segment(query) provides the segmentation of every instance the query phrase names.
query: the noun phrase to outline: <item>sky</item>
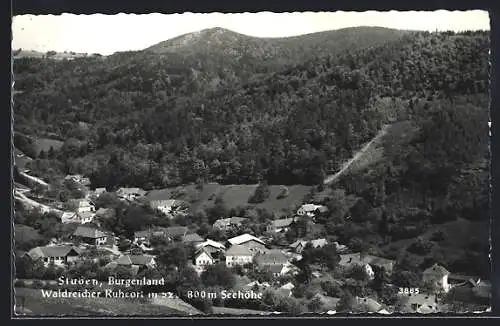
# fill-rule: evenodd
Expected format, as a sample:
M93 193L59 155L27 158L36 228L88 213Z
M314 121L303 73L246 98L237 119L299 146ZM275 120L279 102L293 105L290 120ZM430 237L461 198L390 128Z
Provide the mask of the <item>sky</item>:
M221 27L243 34L259 37L285 37L355 26L376 26L399 29L435 31L451 30L455 31L468 30L490 30L489 14L485 11L447 11L442 10L430 12L417 11L401 12L394 11L386 12L369 11L365 12L333 12L273 13L269 12L224 14L220 13L146 14L141 15L129 14L107 15L100 14L86 15L63 14L59 15L22 15L13 17L12 32L12 48L45 52L50 51L72 51L80 53L98 53L106 55L119 51L140 50L155 44L180 35L208 28Z

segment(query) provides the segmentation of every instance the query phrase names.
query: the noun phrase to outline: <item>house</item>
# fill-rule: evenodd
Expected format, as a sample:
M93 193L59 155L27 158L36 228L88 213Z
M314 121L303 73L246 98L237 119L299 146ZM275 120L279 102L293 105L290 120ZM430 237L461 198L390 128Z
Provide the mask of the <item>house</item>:
M68 201L67 205L69 209L76 212L77 213L90 212L94 212L95 210L95 206L87 199L84 198L80 199L72 199Z
M261 268L265 271L270 272L273 277L278 277L284 275L288 272L288 270L285 265L286 264L273 264L269 265L265 265Z
M300 216L304 216L313 217L318 213L323 213L328 211L328 209L326 206L313 204L304 204L298 209L296 214Z
M230 268L237 265L244 265L252 262L252 259L254 255L252 251L245 246L236 244L230 247L226 252L225 257L226 255L226 266Z
M453 286L450 290L448 294L448 298L452 301L464 302L466 303L483 304L485 305L490 304L491 296L491 283L483 281L479 279L475 280L471 278L461 284Z
M116 195L122 200L131 201L133 201L138 198L141 197L145 196L147 192L142 189L138 188L120 188L116 191Z
M74 182L78 183L84 186L89 186L91 183L88 177L82 177L84 176L77 174L73 175L68 175L63 179L66 180L70 180Z
M168 238L169 240L173 241L177 239L182 240L187 233L188 232L188 228L184 226L171 226L173 227L169 227L165 228L165 234Z
M313 299L319 300L320 303L321 301L322 310L325 311L335 311L338 303L340 300L340 298L330 297L320 293L317 293L310 299L315 300Z
M284 218L286 219L282 219L272 220L269 225L266 226L266 231L269 232L277 232L275 233L282 232L286 232L290 226L291 226L294 221L294 218Z
M373 313L377 313L383 310L383 306L375 300L371 298L364 298L356 297L356 299L355 310L361 312Z
M401 312L410 313L434 313L438 312L438 301L437 296L432 294L419 293L417 294L413 293L411 294L402 294L398 296L401 298L401 303L403 307Z
M184 212L186 210L188 206L186 202L178 200L170 199L168 200L153 200L149 201L149 205L151 208L159 211L166 215L170 215L172 214Z
M201 236L196 233L191 233L183 236L182 241L183 243L190 244L194 244L196 247L196 245L204 242L204 240Z
M268 250L267 249L264 242L260 239L249 234L244 234L237 236L227 240L232 245L242 245L246 247L252 252L265 252Z
M292 296L293 288L295 288L294 284L290 282L288 282L282 286L277 290L278 292L286 297L288 297Z
M132 273L135 275L140 271L144 269L155 268L156 266L156 262L153 256L147 255L122 255L116 260L104 266L109 269L113 269L119 266L125 267L129 267Z
M279 250L275 249L271 249L273 250L269 250L264 253L257 253L255 256L255 262L257 265L262 267L265 266L281 264L282 265L288 263L288 258L284 253Z
M423 271L422 278L423 284L430 288L436 292L442 292L446 293L449 291L450 287L448 283L448 277L450 272L440 265L436 263L435 264Z
M108 235L105 233L95 228L91 227L82 226L78 226L74 232L71 238L93 245L97 245L97 246L106 244L108 240L107 239Z
M295 252L300 253L302 252L306 245L307 245L308 241L302 240L298 240L288 246L293 249Z
M328 241L326 239L322 238L321 239L317 239L313 240L310 241L312 247L315 248L321 248L328 244Z
M204 268L205 267L209 265L213 265L215 263L215 259L214 259L209 251L202 247L196 252L194 258L194 262L195 266Z
M100 187L102 188L96 188L94 191L94 195L97 197L107 192L106 188Z
M318 239L309 241L303 240L298 240L288 246L298 253L301 253L307 244L310 243L313 248L320 248L328 244L327 240L322 238L323 239Z
M64 266L75 262L80 258L81 252L77 247L70 245L48 245L50 246L36 247L27 252L26 255L35 261L39 259L43 261L45 267L48 267L52 262L57 266L63 267Z
M360 253L353 253L351 254L340 254L340 260L339 265L346 269L350 269L354 266L364 266L368 264L373 267L374 266L378 268L383 268L387 274L392 274L393 268L395 261L371 255Z
M207 240L203 242L196 245L197 248L204 248L209 252L212 254L212 253L220 251L225 251L225 246L222 244L218 242L208 239Z
M99 208L95 213L97 218L98 217L104 219L110 219L115 217L116 215L116 210L113 208Z
M218 229L223 231L236 230L242 226L249 219L242 217L230 217L232 218L220 219L215 221L213 225L213 229Z
M163 237L168 238L167 232L167 228L157 227L155 228L151 228L147 230L139 231L134 232L134 238L133 243L138 244L144 243L148 243L153 237Z

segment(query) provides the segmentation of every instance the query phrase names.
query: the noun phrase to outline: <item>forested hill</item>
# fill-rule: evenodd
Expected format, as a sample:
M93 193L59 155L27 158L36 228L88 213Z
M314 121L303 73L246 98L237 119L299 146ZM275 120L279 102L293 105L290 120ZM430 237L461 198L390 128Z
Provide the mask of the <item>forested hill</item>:
M294 65L318 57L340 53L347 50L353 51L379 45L385 42L395 41L412 32L378 27L354 27L322 32L291 37L279 38L268 38L252 37L221 28L213 28L183 35L160 43L145 49L145 51L158 54L175 53L190 57L210 56L216 64L222 65L235 62L245 70L254 70L258 72L270 72L286 65Z
M450 102L459 95L486 94L489 38L486 32L452 33L412 33L392 42L356 51L346 51L307 61L281 71L263 75L243 85L225 83L208 89L200 71L190 65L191 59L176 53L163 54L168 60L153 52L127 53L118 54L104 60L95 58L76 59L71 62L52 62L36 60L18 60L14 66L16 86L26 91L15 100L16 130L22 133L56 132L66 142L59 152L37 161L32 169L42 174L77 172L90 175L95 186L133 185L148 188L209 179L223 183L254 183L261 179L274 183L320 184L325 173L335 171L352 152L376 133L383 123L415 117L432 103Z

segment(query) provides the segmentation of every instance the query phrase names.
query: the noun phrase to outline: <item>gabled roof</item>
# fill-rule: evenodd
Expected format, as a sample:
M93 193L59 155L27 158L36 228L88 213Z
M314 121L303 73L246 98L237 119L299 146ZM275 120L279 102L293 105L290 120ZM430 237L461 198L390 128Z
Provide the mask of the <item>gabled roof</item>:
M362 310L367 310L367 312L377 312L381 310L382 309L382 305L375 300L371 298L359 298L358 296L357 301L358 305L362 307L360 308L365 308Z
M204 253L213 260L214 259L211 255L206 249L202 247L201 249L200 247L200 249L196 251L195 255L195 259L199 257L202 253Z
M184 226L173 226L171 227L167 227L165 230L166 235L170 237L174 237L181 236L181 237L185 236L188 230L188 228Z
M294 219L292 218L284 218L286 219L282 219L272 220L270 225L276 228L281 228L289 226L294 222Z
M73 235L74 236L89 238L95 238L93 239L104 237L107 235L105 233L97 229L91 227L83 226L78 226L74 232Z
M182 241L187 243L194 242L203 242L204 240L203 238L196 233L190 233L192 234L187 234L183 237Z
M301 206L300 209L305 211L308 212L312 212L318 210L319 210L322 212L327 211L327 210L326 206L313 204L305 204Z
M68 254L72 252L78 255L82 252L79 249L73 246L67 245L62 245L60 246L50 246L36 247L30 250L27 254L29 256L33 259L48 257L64 257L68 255Z
M120 188L116 191L117 195L135 195L144 196L147 192L144 190L140 188Z
M239 245L243 243L245 243L252 240L260 243L264 245L265 245L265 242L264 242L260 239L252 235L248 234L243 234L232 238L228 240L232 245Z
M115 262L119 265L140 265L138 266L146 265L152 262L153 258L152 256L144 255L124 255L120 257L119 257L117 261Z
M78 208L81 207L86 207L91 206L91 202L87 199L83 198L79 199L70 199L68 202L69 204Z
M208 239L206 241L197 245L197 247L205 247L210 246L215 248L224 250L225 248L225 246L221 243Z
M288 258L284 253L279 250L275 249L271 249L273 250L269 250L265 253L260 254L262 253L257 254L255 258L257 264L283 264L287 262L288 262Z
M449 275L449 271L447 270L442 266L436 263L434 265L424 270L423 274L427 276L434 277L442 277L446 275Z
M285 264L273 264L271 265L267 265L263 267L264 270L269 271L274 274L279 273L281 273L283 269L284 265Z
M215 221L213 225L215 227L219 227L229 225L238 225L243 223L248 220L248 218L240 217L233 217L229 218L221 219Z
M247 247L240 245L232 245L226 252L226 257L229 256L253 256L253 254Z
M364 265L369 264L374 266L383 267L387 270L392 268L394 261L389 259L384 258L371 255L363 255L359 253L353 253L349 254L340 254L341 261L340 259L339 265L344 266L350 266L355 264L358 265Z
M289 247L294 248L299 247L297 246L302 245L304 248L308 242L309 241L302 240L298 240L293 243L289 245Z

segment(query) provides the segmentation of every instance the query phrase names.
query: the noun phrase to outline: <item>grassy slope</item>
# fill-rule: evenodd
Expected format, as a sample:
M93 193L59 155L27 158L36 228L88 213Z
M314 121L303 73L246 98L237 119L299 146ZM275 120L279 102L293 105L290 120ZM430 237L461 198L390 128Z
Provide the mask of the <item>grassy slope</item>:
M297 206L302 204L305 196L309 193L311 187L300 185L289 186L289 196L282 199L276 199L283 186L275 185L270 186L271 195L265 202L255 205L248 204L248 199L255 191L257 185L228 185L206 184L202 190L198 190L195 185L191 185L173 188L168 188L152 191L146 196L150 199L170 199L173 191L181 188L186 190L186 194L176 199L185 200L191 203L191 209L194 211L202 210L207 207L213 206L215 200L218 196L222 197L228 209L249 205L259 208L263 208L278 214L285 209L293 209Z
M20 288L16 288L16 301L25 298L25 307L34 315L56 316L67 315L139 315L186 315L186 313L164 306L138 303L131 300L123 299L99 298L42 298L41 290L37 289Z
M48 152L52 146L54 150L60 149L59 148L63 145L62 141L46 138L40 138L35 141L36 152L39 153L43 150L43 151Z

